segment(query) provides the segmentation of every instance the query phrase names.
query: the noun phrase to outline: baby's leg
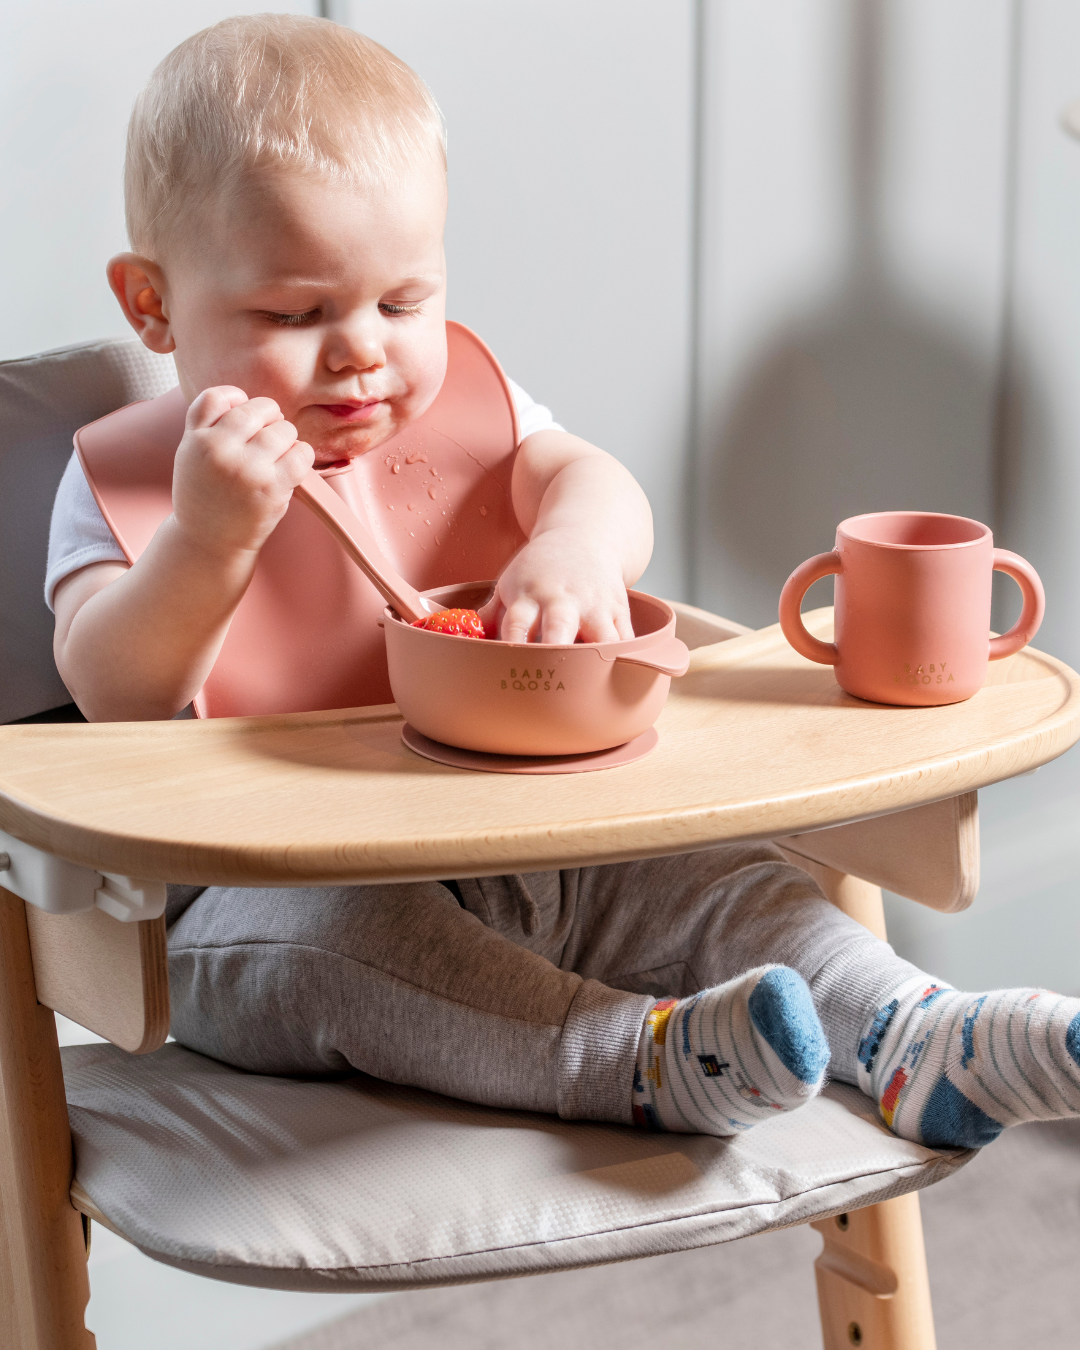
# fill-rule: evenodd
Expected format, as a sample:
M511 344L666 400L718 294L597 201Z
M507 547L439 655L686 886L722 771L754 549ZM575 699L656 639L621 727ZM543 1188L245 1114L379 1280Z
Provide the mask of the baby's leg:
M169 961L173 1035L190 1048L254 1072L289 1074L346 1073L355 1068L390 1082L409 1084L484 1104L557 1113L567 1118L630 1121L630 1084L642 1020L655 1001L638 993L614 990L559 967L483 924L438 883L304 889L210 888L193 902L169 931Z
M441 884L287 890L210 888L171 927L169 941L173 1031L180 1043L249 1070L273 1073L367 1072L378 1077L492 1105L542 1110L573 1118L631 1122L635 1065L646 1018L654 1040L666 1020L647 992L615 989L570 970L561 958L574 928L581 873L573 872L521 878L460 883L461 906ZM680 1044L688 1038L705 1059L694 1067L720 1076L736 1058L769 1092L724 1104L728 1079L713 1108L681 1115L677 1128L728 1134L817 1090L788 1071L790 1010L800 1003L815 1032L819 1079L828 1052L804 990L789 972L757 971L697 1000L691 1027L679 1026Z
M582 921L574 968L623 988L687 993L730 978L735 970L772 961L794 969L806 980L832 1050L831 1076L857 1085L877 1102L883 1119L898 1135L939 1147L976 1147L991 1141L1008 1124L1080 1114L1080 1001L1032 989L962 994L925 975L824 900L806 874L787 865L768 846L735 847L679 858L582 872L592 923ZM626 924L607 922L617 894ZM635 919L624 908L636 896Z
M877 940L830 906L813 905L791 909L784 891L772 888L728 932L733 937L742 927L742 960L775 960L791 966L806 978L832 1050L831 1076L857 1085L876 1102L882 1119L897 1135L935 1147L978 1147L990 1142L1008 1125L1080 1114L1080 1001L1035 989L1014 989L972 994L958 992L897 957L888 944Z
M830 1050L807 983L836 949L850 947L853 964L858 965L858 951L874 939L826 901L806 873L786 863L770 845L729 845L695 854L582 870L577 874L577 918L561 963L616 987L649 993L661 999L645 1022L637 1056L633 1110L638 1123L679 1132L734 1133L808 1100L821 1089ZM816 921L817 933L808 940L807 927Z
M857 1080L863 1091L877 1102L881 1116L896 1134L936 1147L980 1147L994 1140L1007 1125L1080 1115L1080 1000L1030 988L963 994L923 974L898 984L868 1010L858 1053Z

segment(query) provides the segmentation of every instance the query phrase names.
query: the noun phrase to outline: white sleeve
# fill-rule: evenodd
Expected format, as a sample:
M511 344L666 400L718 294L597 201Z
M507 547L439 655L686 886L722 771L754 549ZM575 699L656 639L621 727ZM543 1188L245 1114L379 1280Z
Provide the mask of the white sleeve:
M564 427L555 422L549 409L545 406L537 403L518 385L508 377L507 381L514 400L522 440L537 431L546 430L565 431Z
M45 590L45 600L51 611L56 587L61 580L73 572L89 564L104 561L126 562L125 556L105 521L90 488L77 455L73 453L58 487L51 517Z

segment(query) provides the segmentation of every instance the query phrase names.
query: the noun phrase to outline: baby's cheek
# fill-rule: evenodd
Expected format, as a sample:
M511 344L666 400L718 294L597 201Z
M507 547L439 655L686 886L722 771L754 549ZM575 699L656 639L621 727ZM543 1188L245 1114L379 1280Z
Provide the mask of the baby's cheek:
M404 421L411 421L420 416L431 406L443 384L447 367L447 355L444 326L440 323L439 332L412 350L402 365L402 371L407 383L407 389L399 404Z

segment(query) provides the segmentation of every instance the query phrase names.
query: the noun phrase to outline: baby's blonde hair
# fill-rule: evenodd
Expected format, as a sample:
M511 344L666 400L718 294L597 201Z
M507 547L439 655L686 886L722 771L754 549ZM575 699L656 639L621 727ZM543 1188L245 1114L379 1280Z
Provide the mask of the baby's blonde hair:
M124 185L128 234L134 250L152 254L170 242L188 209L234 189L254 170L280 165L363 187L380 185L409 163L434 158L445 167L445 136L441 114L425 84L411 69L371 39L324 19L265 14L227 19L185 40L160 63L137 99L129 122Z

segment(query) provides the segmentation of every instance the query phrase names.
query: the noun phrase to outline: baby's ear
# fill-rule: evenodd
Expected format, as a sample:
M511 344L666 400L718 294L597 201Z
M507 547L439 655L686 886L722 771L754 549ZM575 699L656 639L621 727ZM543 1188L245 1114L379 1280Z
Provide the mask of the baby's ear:
M110 259L107 268L108 281L130 325L149 349L160 354L168 354L176 350L170 323L164 308L164 278L161 269L147 257L133 253L121 253Z

